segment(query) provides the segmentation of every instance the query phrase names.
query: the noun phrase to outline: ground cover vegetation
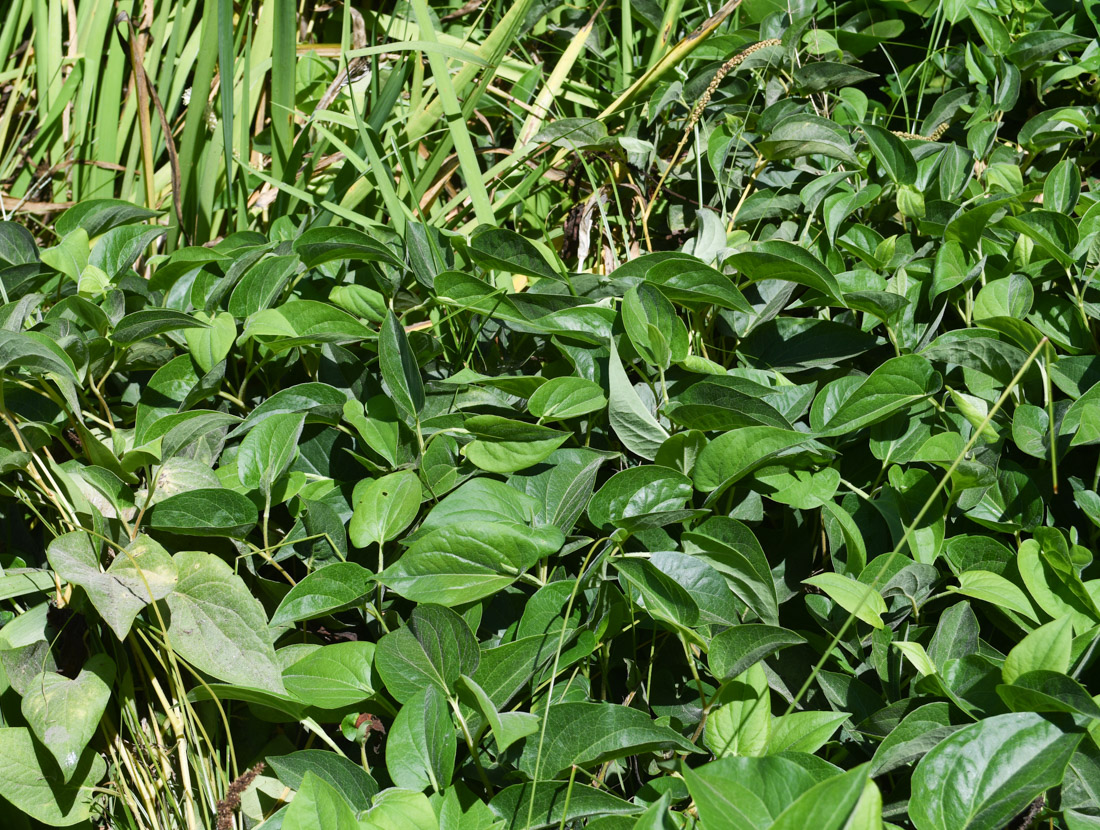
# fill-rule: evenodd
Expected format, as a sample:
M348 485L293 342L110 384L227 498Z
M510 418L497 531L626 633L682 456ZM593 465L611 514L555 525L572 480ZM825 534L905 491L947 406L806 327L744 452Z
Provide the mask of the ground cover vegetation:
M1099 203L1096 195L1098 27L1092 2L773 2L405 2L358 9L313 2L11 0L0 28L0 814L3 827L457 829L558 827L819 830L1100 827L1100 565Z

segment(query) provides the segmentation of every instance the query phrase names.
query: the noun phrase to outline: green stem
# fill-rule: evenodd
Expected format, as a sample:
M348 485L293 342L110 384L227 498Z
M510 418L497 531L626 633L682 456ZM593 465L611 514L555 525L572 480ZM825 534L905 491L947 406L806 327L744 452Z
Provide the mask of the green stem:
M469 730L468 724L462 714L456 699L449 697L447 698L457 719L463 736L488 797L492 797L493 789L481 761L477 746Z

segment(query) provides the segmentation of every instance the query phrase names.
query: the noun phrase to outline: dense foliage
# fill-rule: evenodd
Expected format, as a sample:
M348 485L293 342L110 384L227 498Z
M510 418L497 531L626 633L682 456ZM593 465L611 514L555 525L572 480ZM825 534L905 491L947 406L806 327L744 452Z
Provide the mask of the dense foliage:
M1100 531L1100 208L1095 189L1100 43L1091 5L1030 2L730 3L716 11L672 0L596 6L405 4L367 16L369 84L318 107L338 69L307 37L359 38L354 15L282 2L145 4L139 25L110 20L110 3L16 0L0 32L3 209L24 209L0 228L0 820L6 826L415 830L560 827L818 830L1100 828L1100 568L1093 557ZM87 35L63 57L61 31ZM126 50L146 59L133 75Z

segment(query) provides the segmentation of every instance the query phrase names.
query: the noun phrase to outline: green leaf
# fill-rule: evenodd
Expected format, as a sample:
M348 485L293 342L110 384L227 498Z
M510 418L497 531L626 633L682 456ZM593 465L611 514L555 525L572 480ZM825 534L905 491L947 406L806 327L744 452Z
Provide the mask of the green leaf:
M536 507L534 500L506 483L486 477L476 477L464 483L436 504L421 523L415 533L406 537L405 542L411 542L434 530L470 522L530 524L533 520Z
M173 557L180 575L176 590L165 599L170 613L166 638L176 653L199 669L228 682L283 694L284 689L267 625L267 618L262 606L239 576L223 561L213 554L196 551L183 551Z
M736 520L716 516L705 521L694 530L683 534L686 552L699 557L724 576L732 591L766 624L778 625L778 599L770 565L757 539L749 528Z
M325 780L308 770L302 778L298 791L282 816L282 827L288 830L317 830L317 828L331 828L331 830L358 830L359 826L354 812L341 793Z
M404 269L404 263L400 260L383 244L362 231L353 228L333 226L310 228L295 239L292 248L308 269L331 261L348 259L363 262L373 262L389 265L399 269Z
M210 372L217 364L226 359L236 340L236 326L233 316L227 312L222 312L211 318L203 312L199 312L197 319L207 322L209 327L205 328L188 328L183 331L191 356L203 372Z
M795 81L803 93L814 93L842 87L852 86L878 76L874 74L850 65L828 61L815 61L796 68L794 72Z
M295 585L283 598L272 617L270 624L276 626L329 615L353 606L370 592L374 585L374 575L356 562L338 562L313 571Z
M379 575L378 581L410 600L452 606L474 601L503 590L542 558L558 550L565 539L555 527L544 527L534 531L498 523L470 523L459 527L444 527L418 539L398 560Z
M1066 412L1059 429L1061 435L1072 435L1072 445L1090 444L1100 441L1100 426L1097 422L1097 412L1100 407L1100 384L1095 384L1080 396L1069 408Z
M1040 252L1053 259L1064 267L1070 267L1074 261L1072 253L1079 241L1078 227L1071 217L1049 210L1033 210L1016 216L1005 216L999 224L1026 237L1035 243L1036 253Z
M0 599L9 599L16 598L33 593L47 592L53 589L55 585L52 575L48 570L18 569L8 569L3 576L0 576Z
M77 382L75 370L71 361L60 348L43 342L27 333L8 331L0 328L0 371L6 371L11 367L20 368L32 373L53 373L73 383Z
M744 673L723 684L716 700L717 706L708 716L705 723L704 742L717 758L732 756L763 756L768 749L771 720L770 690L763 667L758 661Z
M772 721L767 753L794 752L815 753L826 743L840 725L850 717L850 713L826 711L803 711L786 713Z
M398 417L396 407L388 397L379 395L368 400L365 405L356 400L346 400L343 404L343 419L353 426L364 443L388 463L391 468L398 466L402 450L401 441L401 423Z
M468 460L480 468L493 473L510 473L529 468L545 460L569 437L568 433L556 431L545 426L530 424L493 415L481 415L467 418L465 425L467 429L478 437L464 448L463 452Z
M50 827L61 827L80 823L90 817L96 798L93 788L102 781L108 766L99 755L90 749L86 749L67 778L63 777L53 758L44 747L36 744L29 729L18 727L0 727L0 794L17 809Z
M578 417L602 410L608 402L601 387L597 384L583 378L571 377L559 377L550 380L540 386L528 399L528 411L541 420L559 421Z
M734 284L730 277L693 258L677 257L658 263L645 271L644 280L657 287L668 299L681 304L710 304L723 308L752 313L752 307Z
M948 590L956 591L964 595L1008 608L1034 622L1038 622L1031 605L1023 591L1013 583L998 574L983 570L971 570L959 575L960 587L948 586Z
M564 281L560 270L546 260L546 256L530 241L514 231L503 228L481 228L472 235L468 252L473 260L487 270L499 270L558 281Z
M237 437L249 431L266 419L278 414L304 412L308 423L338 423L348 399L348 394L324 383L302 383L277 391L253 409L245 419L228 437Z
M784 280L804 285L824 295L831 304L843 306L842 293L839 283L828 268L810 252L787 241L770 240L756 244L752 250L734 254L726 260L752 282L763 280Z
M847 772L817 784L798 798L793 804L782 812L771 826L772 830L804 830L811 827L817 830L839 830L850 826L849 821L855 811L869 780L869 764L864 764Z
M883 740L875 752L871 767L872 776L877 776L901 767L910 766L943 740L961 727L951 724L949 704L941 701L920 706L905 716L902 720Z
M83 229L89 237L97 237L115 227L137 223L160 216L161 212L116 199L85 199L72 206L57 218L55 227L58 234L67 235L78 228Z
M336 286L330 293L329 298L331 302L348 311L373 323L380 323L384 320L387 307L385 297L380 293L366 286L352 284Z
M1007 277L990 281L982 287L974 301L974 319L982 320L987 318L1006 317L1016 317L1023 318L1030 311L1034 301L1034 289L1030 281L1022 275L1016 274Z
M698 455L693 473L695 487L701 491L711 493L710 501L757 468L769 461L805 449L824 449L811 436L799 431L766 426L750 426L729 431L711 441Z
M688 335L686 327L677 315L672 305L660 291L644 282L630 289L623 298L620 314L626 333L637 351L647 363L665 371L671 363L678 363L686 357L688 349Z
M1037 29L1025 33L1010 46L1006 52L1006 57L1019 67L1024 68L1056 52L1071 46L1088 42L1087 38L1074 34L1053 30L1045 30Z
M276 308L263 309L251 315L246 321L239 342L257 339L274 352L280 353L296 347L319 347L324 343L346 344L375 339L375 332L347 313L331 305L311 300L300 299L288 302Z
M533 498L538 503L531 521L537 525L552 524L568 535L590 499L599 470L608 459L609 455L582 448L572 449L560 449L547 458L543 468L531 474L514 475L509 480L509 488L517 489Z
M302 750L284 755L267 755L265 760L282 783L295 790L300 789L305 775L310 773L333 787L354 810L366 809L378 791L378 784L359 765L336 753L325 750Z
M683 752L692 753L701 751L674 730L656 723L644 712L629 707L607 703L570 702L550 705L543 730L527 738L518 765L518 769L534 777L537 768L537 780L542 781L552 777L573 765L585 767L643 752L672 749Z
M770 160L792 159L818 154L852 164L857 163L847 132L829 120L808 114L795 114L781 121L764 140L759 142L760 152Z
M612 340L608 370L609 382L609 420L615 434L628 450L651 461L668 436L667 430L657 422L649 408L642 402L624 370L615 345Z
M359 830L437 830L440 822L428 798L421 793L397 788L388 788L378 794L369 812L360 821Z
M247 497L231 490L219 488L203 488L177 494L155 504L146 514L149 527L155 530L190 536L226 536L244 539L257 523L257 508Z
M374 543L380 544L395 538L411 524L419 511L423 495L420 481L416 474L408 471L402 471L372 480L357 498L349 528L349 537L353 545L362 548Z
M915 185L917 177L917 165L912 154L899 137L878 126L866 124L862 128L872 151L881 169L895 184Z
M579 782L542 780L536 783L526 783L509 786L496 794L490 803L493 813L505 821L504 830L544 830L588 818L603 816L631 816L642 812L642 808L600 789L596 789Z
M295 697L288 694L279 694L245 686L207 681L205 685L193 687L188 693L187 699L192 702L198 702L210 700L233 701L241 701L259 706L274 714L285 715L291 720L297 721L307 717L310 707Z
M788 505L801 510L815 509L831 503L840 483L841 475L839 470L829 467L816 471L789 469L781 465L775 465L756 471L753 476L754 489L773 501Z
M75 773L85 749L95 733L110 697L115 675L115 664L106 654L96 654L89 658L77 677L71 680L51 671L43 672L32 679L21 703L22 713L33 733L56 759L65 783L69 782Z
M121 346L128 346L163 333L188 329L208 329L210 324L193 316L171 309L147 309L134 312L122 318L116 325L111 335L112 341Z
M383 322L379 338L379 357L382 376L396 405L410 418L416 418L424 406L425 398L424 389L419 368L403 328L395 315L390 311Z
M540 672L545 663L552 660L560 634L560 626L556 634L547 629L483 651L476 673L472 676L499 711ZM561 617L557 622L561 626Z
M691 480L686 476L668 468L648 465L627 469L615 474L591 498L588 505L588 517L597 528L608 526L622 526L631 527L650 516L681 511L693 494Z
M157 239L167 232L164 227L151 227L143 225L124 225L104 231L95 241L89 257L89 264L103 271L113 281L119 281L132 271L132 266L145 249Z
M1100 803L1100 751L1094 741L1084 740L1072 757L1061 787L1060 800L1067 819L1071 819L1070 809L1075 815L1071 818L1078 819L1079 824L1071 820L1067 821L1070 830L1092 830L1095 826L1098 811L1095 806Z
M77 282L81 274L88 265L90 246L88 233L82 228L77 227L65 234L55 246L41 251L40 255L43 262Z
M790 430L792 426L789 420L766 399L772 394L770 389L735 378L714 376L693 385L677 396L668 409L669 417L676 422L700 430L726 430L747 426L766 425Z
M688 629L697 624L699 616L699 608L689 593L673 579L659 570L649 561L642 559L617 558L614 562L615 568L619 575L625 592L656 619L668 622L681 630Z
M274 483L286 472L298 452L298 444L305 421L305 413L273 414L259 423L243 438L237 457L237 472L240 483L250 489L257 489L266 496L270 495Z
M750 828L754 830L767 830L776 818L802 794L810 790L818 782L813 774L789 757L772 756L762 757L728 756L694 769L684 768L684 776L690 793L697 806L702 824L707 828Z
M1066 555L1040 547L1035 539L1024 540L1018 549L1017 562L1021 577L1032 600L1044 611L1052 617L1058 618L1066 614L1071 615L1075 631L1082 632L1089 630L1100 621L1100 613L1092 596L1083 584L1076 570Z
M537 731L540 722L537 715L524 712L499 712L487 692L470 677L462 676L457 683L458 692L464 695L463 700L471 705L485 720L489 724L497 746L497 753L502 753L518 740Z
M454 770L457 742L446 697L437 686L429 685L417 692L404 702L391 727L386 742L386 765L391 779L397 786L413 790L423 790L430 786L436 793L449 786Z
M1026 636L1011 649L1005 659L1002 671L1004 682L1010 684L1026 673L1039 670L1068 673L1070 667L1073 641L1071 618L1068 614L1037 628Z
M708 665L716 680L723 681L740 675L761 659L784 648L806 642L801 635L780 627L760 624L733 625L713 638L708 649Z
M116 556L105 572L100 571L97 547L88 534L75 530L53 540L47 550L48 561L59 577L84 589L96 610L120 640L125 639L137 615L150 603L166 598L176 588L178 576L176 563L162 546L142 535Z
M670 807L672 800L672 791L666 791L659 799L651 804L633 826L635 830L674 830L677 826Z
M894 648L898 649L920 674L925 677L938 674L938 668L920 643L907 641L896 641L891 643Z
M735 625L740 621L741 613L740 604L721 573L701 557L683 553L663 551L651 554L649 560L652 565L687 591L699 610L697 625L716 624L723 626ZM696 634L690 634L691 639L695 640Z
M283 670L282 679L287 691L309 705L324 709L339 709L359 703L374 695L375 691L371 668L375 651L374 643L350 641L326 645L313 651Z
M1043 792L1061 782L1067 765L1082 736L1080 732L1067 732L1055 721L1033 713L1014 713L990 717L959 730L932 749L918 764L913 775L913 796L910 802L910 818L918 830L967 830L998 830Z
M270 307L279 297L286 286L299 269L300 262L297 256L267 256L247 270L235 287L227 305L229 313L234 317L243 320L258 312Z
M857 385L850 384L826 386L815 398L810 417L811 426L822 436L834 436L849 433L885 419L937 392L941 385L941 377L926 359L917 355L904 355L887 361L873 371L867 378Z
M997 686L997 693L1010 709L1017 712L1041 712L1068 713L1100 721L1100 707L1080 683L1058 671L1037 670L1020 675L1012 683Z
M1046 177L1043 187L1043 205L1045 209L1060 214L1072 215L1074 208L1077 204L1081 189L1081 177L1076 165L1069 159L1063 159L1050 170Z
M388 692L399 702L407 701L427 684L434 685L447 694L453 693L457 681L461 675L474 676L480 660L480 651L476 639L463 619L450 609L425 603L414 608L407 625L385 635L377 642L375 664Z
M887 606L880 593L870 586L836 573L822 573L802 581L819 588L846 611L875 628L883 628L881 615L887 612Z

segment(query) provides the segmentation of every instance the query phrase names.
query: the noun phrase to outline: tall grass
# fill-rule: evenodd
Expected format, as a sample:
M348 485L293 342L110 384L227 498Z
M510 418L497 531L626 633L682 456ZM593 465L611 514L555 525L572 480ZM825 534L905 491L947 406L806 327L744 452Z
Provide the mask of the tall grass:
M708 17L709 8L670 2L659 20L649 7L588 3L545 11L532 0L467 8L456 0L364 9L368 44L355 50L348 38L350 14L340 4L317 12L287 0L123 3L95 0L11 0L0 29L0 205L5 215L18 214L48 238L48 218L69 203L96 198L120 199L162 211L168 249L266 225L274 215L294 214L296 223L390 224L400 231L409 220L468 231L481 222L504 221L552 241L544 226L549 205L558 217L615 177L601 166L582 166L580 194L568 152L538 140L540 130L562 117L598 119L613 133L631 134L643 120L655 82L675 76L683 62L713 31L735 25L739 0L731 0ZM366 95L341 94L325 111L315 111L324 89L355 59L370 61Z

